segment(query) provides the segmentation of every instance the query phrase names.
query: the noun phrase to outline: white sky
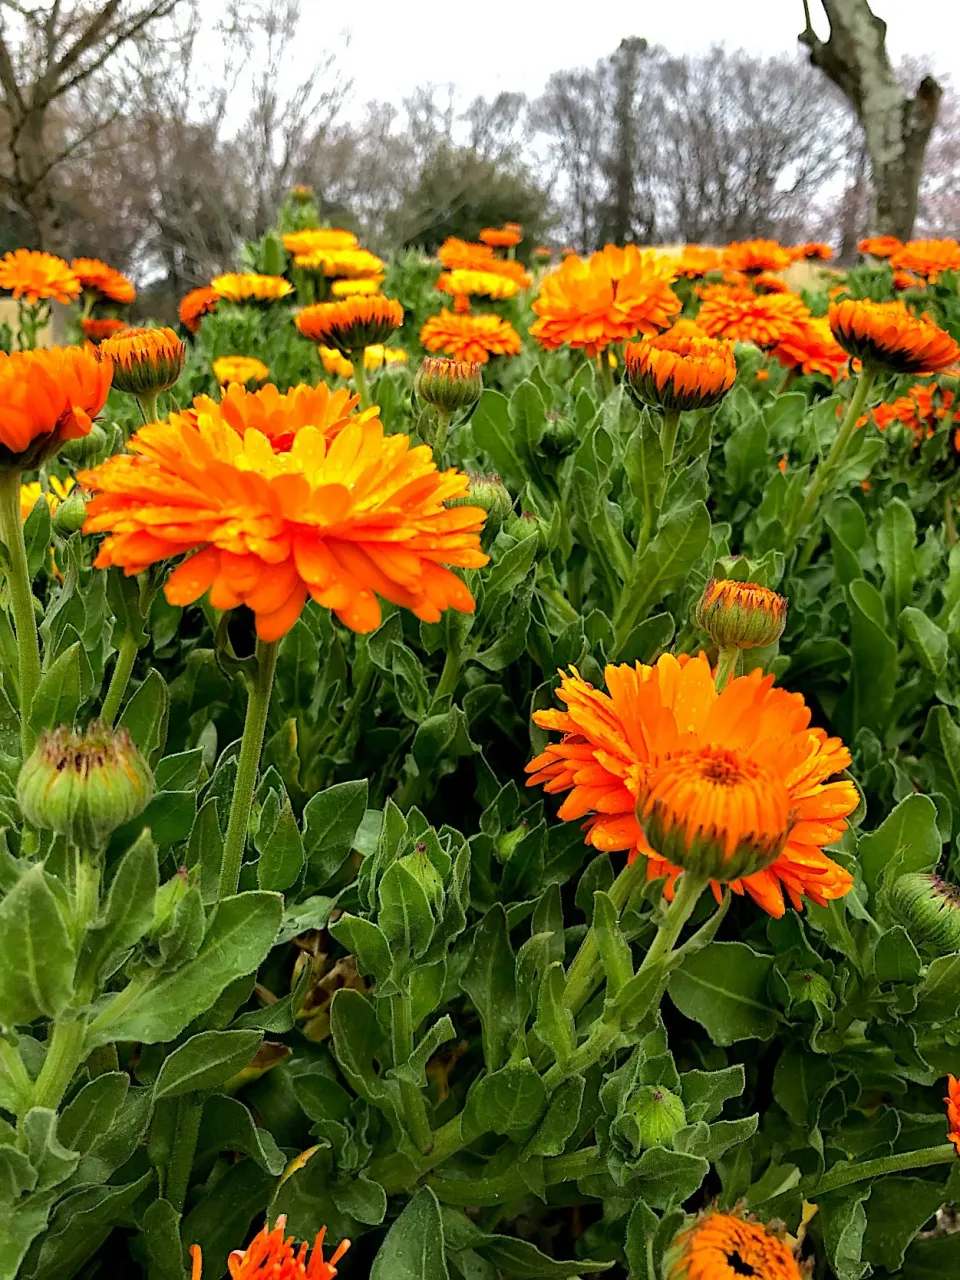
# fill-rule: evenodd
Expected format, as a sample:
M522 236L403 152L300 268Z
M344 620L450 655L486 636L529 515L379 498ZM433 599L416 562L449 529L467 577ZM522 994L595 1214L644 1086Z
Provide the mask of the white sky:
M592 64L615 49L622 38L636 34L676 52L700 52L719 42L765 54L794 51L803 22L802 0L638 0L617 3L577 0L515 0L445 6L437 0L365 0L355 8L363 17L350 29L348 6L339 10L351 35L346 48L336 34L340 25L324 0L303 0L302 35L305 64L322 49L336 52L339 68L353 83L351 102L343 104L349 116L370 98L398 102L421 84L455 82L462 100L506 90L536 95L553 70ZM874 8L888 23L888 48L894 60L908 54L930 59L931 69L949 74L960 44L960 4L955 0L874 0ZM815 25L824 37L828 28L818 0L810 0Z

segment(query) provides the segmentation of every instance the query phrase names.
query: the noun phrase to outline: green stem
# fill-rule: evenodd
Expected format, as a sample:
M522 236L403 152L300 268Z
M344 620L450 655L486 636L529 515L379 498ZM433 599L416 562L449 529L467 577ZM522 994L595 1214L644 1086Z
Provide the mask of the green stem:
M152 393L141 393L136 395L136 399L145 425L158 420L158 410L157 406L158 398L158 394L154 392Z
M47 1047L47 1051L43 1066L34 1086L31 1107L44 1107L54 1110L58 1108L75 1073L83 1060L86 1028L85 1020L75 1016L69 1016L55 1023Z
M399 991L390 998L391 1010L391 1038L394 1068L399 1068L407 1064L413 1052L413 1035L412 1008L410 996ZM431 1130L424 1100L418 1085L402 1079L399 1083L401 1100L406 1127L416 1147L422 1152L426 1152L431 1144Z
M553 604L568 620L575 621L579 619L580 614L556 587L549 585L538 579L537 588L543 596Z
M459 646L453 646L447 650L444 663L439 680L431 700L431 709L442 699L454 693L459 679L462 662Z
M32 749L35 735L30 727L30 718L34 700L41 676L41 667L39 637L19 504L20 472L4 469L0 474L0 534L8 552L8 587L17 638L19 698L22 755L25 759Z
M613 375L605 352L600 352L597 357L598 382L602 400L613 393L614 389Z
M665 410L661 426L660 439L663 456L664 468L669 467L673 460L680 419L680 410Z
M798 374L798 368L795 366L788 369L786 375L782 381L777 392L778 397L784 395L790 388Z
M487 1178L469 1179L430 1178L429 1184L439 1199L445 1203L464 1207L501 1205L528 1195L529 1188L515 1168ZM591 1146L562 1156L546 1159L543 1163L543 1177L546 1185L557 1185L604 1172L606 1164L598 1146Z
M0 1078L5 1075L17 1100L17 1110L18 1114L25 1109L33 1091L33 1083L17 1048L4 1038L0 1037Z
M451 420L451 412L437 406L436 411L436 423L432 445L435 460L437 467L442 469L445 465L445 451Z
M947 547L952 549L957 543L958 538L954 512L954 501L951 489L947 487L944 493L944 516L945 534Z
M563 1000L575 1016L588 1001L603 977L599 962L599 947L595 931L591 925L567 973ZM632 863L625 866L611 886L608 894L619 915L636 888L643 883L646 877L646 859L639 855Z
M353 367L353 374L357 392L359 396L359 408L366 411L371 405L371 400L368 381L364 363L365 351L362 349L351 353L351 360Z
M394 1152L373 1161L368 1171L370 1177L381 1183L389 1196L412 1187L428 1172L462 1149L464 1145L461 1124L461 1116L457 1115L433 1133L431 1148L414 1167L406 1155Z
M203 1110L203 1098L196 1095L186 1095L179 1100L176 1117L176 1124L171 1155L166 1177L165 1197L179 1214L183 1212L194 1160Z
M740 650L735 648L723 648L719 650L715 682L715 686L718 692L722 692L734 674L739 657Z
M673 950L685 925L692 914L704 889L709 882L708 878L685 872L677 878L673 901L669 905L659 925L657 933L640 966L639 974L664 961Z
M957 1162L959 1153L951 1142L940 1145L878 1158L863 1162L852 1161L835 1166L818 1179L810 1178L802 1180L797 1189L806 1200L814 1200L827 1193L858 1182L869 1181L884 1175ZM750 1202L751 1209L765 1202Z
M278 644L258 639L256 645L256 674L250 686L239 759L228 826L223 849L219 882L219 897L223 898L237 893L252 803L256 785L276 665Z
M96 918L99 905L100 871L97 859L93 854L80 850L76 850L77 861L75 878L74 907L75 940L78 953L87 929Z
M101 711L101 718L106 725L112 726L121 706L139 649L137 638L125 634L120 641L115 665Z
M861 371L841 426L827 457L818 467L809 485L803 502L797 515L786 528L785 546L790 548L797 534L815 516L821 496L841 466L857 428L857 424L877 376L877 369L864 367Z

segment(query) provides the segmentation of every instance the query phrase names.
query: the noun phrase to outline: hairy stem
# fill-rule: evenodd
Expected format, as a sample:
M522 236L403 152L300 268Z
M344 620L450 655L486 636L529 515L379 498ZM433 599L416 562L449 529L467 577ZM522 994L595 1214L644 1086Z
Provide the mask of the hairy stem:
M19 504L20 472L12 469L0 471L0 533L8 553L8 588L16 633L18 656L19 703L22 753L25 759L32 749L35 735L30 726L30 718L36 693L41 677L41 667L39 637Z
M115 665L101 711L101 718L107 726L112 726L122 704L137 655L139 651L139 645L135 637L125 634L120 640Z
M407 1063L413 1052L413 1030L411 1001L409 995L399 991L390 998L391 1010L391 1038L394 1067L398 1069ZM431 1130L424 1100L419 1087L410 1081L400 1080L400 1095L406 1127L414 1143L422 1153L429 1149L431 1141Z

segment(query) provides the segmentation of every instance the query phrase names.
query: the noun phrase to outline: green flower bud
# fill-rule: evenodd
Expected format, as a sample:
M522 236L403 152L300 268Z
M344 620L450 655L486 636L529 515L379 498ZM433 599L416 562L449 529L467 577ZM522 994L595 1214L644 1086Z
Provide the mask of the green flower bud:
M495 535L513 511L513 500L497 474L486 475L469 471L470 491L465 497L448 500L447 507L466 506L481 507L487 514L484 530Z
M926 946L942 954L960 951L960 888L932 874L912 873L900 877L895 881L890 892L890 904L894 914L903 925L915 944Z
M103 848L112 832L141 813L155 791L152 773L125 729L115 731L95 721L81 734L66 725L41 735L33 752L21 768L17 788L17 798L26 821L39 828L53 830L84 849Z
M628 1099L624 1110L615 1123L618 1135L631 1146L634 1156L649 1147L669 1144L675 1134L687 1124L684 1105L680 1098L660 1085L640 1086Z
M189 887L189 873L187 867L181 867L171 878L158 889L154 902L154 918L149 932L151 936L156 937L163 933L166 926L172 918L178 904L185 895Z
M74 488L69 494L67 498L59 504L53 517L53 527L60 533L66 535L79 531L82 527L86 518L86 504L82 493L79 488Z
M94 423L88 435L66 442L60 449L61 458L76 468L92 466L101 459L108 451L111 441L107 432L99 423Z
M506 521L504 525L505 532L519 542L531 537L538 538L543 542L539 518L528 511L521 514L512 514Z
M782 635L786 622L787 600L771 590L754 583L710 579L695 612L695 620L720 649L744 649L767 646L774 643Z
M470 407L479 399L483 389L482 366L479 362L459 361L441 357L429 356L424 358L415 376L414 389L416 396L426 403L449 413Z
M563 458L573 451L580 442L580 433L576 425L572 420L553 413L548 413L546 425L540 440L540 448L548 457Z
M416 852L403 856L397 862L411 874L424 891L435 915L439 914L442 909L444 901L444 887L442 878L425 851L418 848Z

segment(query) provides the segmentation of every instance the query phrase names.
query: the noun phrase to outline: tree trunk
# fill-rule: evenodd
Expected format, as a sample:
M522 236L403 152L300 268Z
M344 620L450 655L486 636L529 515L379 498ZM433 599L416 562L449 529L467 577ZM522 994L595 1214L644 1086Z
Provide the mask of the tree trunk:
M907 240L912 233L926 147L937 117L942 88L932 77L924 77L912 98L902 89L890 63L885 44L886 24L873 13L867 0L821 0L831 27L828 41L821 41L812 29L808 0L804 0L806 27L798 39L810 49L810 60L844 92L862 126L872 174L872 194L869 233L888 234Z
M59 254L64 244L62 217L55 196L51 174L52 166L48 153L46 133L46 108L32 108L25 115L17 130L13 150L15 196L31 233L32 244L25 246Z

